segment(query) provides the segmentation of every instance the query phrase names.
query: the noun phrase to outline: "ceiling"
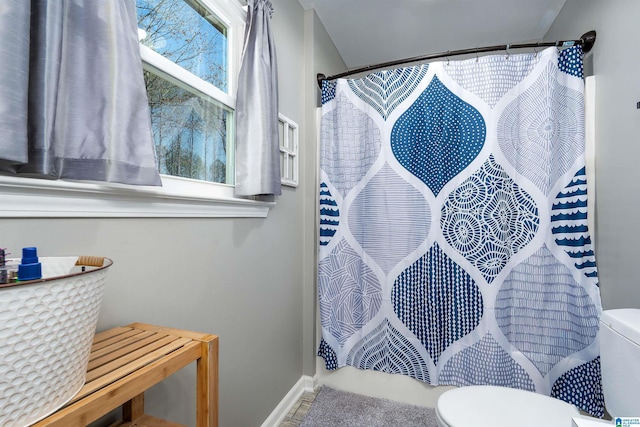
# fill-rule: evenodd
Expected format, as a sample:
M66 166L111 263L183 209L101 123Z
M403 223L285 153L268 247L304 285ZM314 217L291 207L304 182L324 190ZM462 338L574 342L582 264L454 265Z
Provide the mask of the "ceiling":
M298 0L304 8L315 10L349 69L395 60L451 50L541 40L546 33L566 0Z

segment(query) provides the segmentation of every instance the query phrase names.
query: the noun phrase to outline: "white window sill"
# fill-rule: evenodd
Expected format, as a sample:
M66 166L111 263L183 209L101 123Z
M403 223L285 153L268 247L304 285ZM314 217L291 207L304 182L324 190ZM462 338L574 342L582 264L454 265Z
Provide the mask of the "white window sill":
M11 218L55 217L62 218L93 217L132 217L136 218L161 217L266 217L271 207L275 206L275 202L255 200L233 197L233 186L189 180L162 175L163 187L138 187L106 183L95 183L47 180L0 176L0 218Z

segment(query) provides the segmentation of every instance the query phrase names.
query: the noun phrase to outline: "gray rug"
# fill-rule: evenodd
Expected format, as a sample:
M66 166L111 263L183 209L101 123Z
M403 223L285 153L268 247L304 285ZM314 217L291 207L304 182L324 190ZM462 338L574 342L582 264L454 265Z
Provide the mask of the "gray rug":
M365 396L337 390L324 386L319 391L300 427L391 427L395 426L410 427L416 426L425 427L437 427L434 409Z

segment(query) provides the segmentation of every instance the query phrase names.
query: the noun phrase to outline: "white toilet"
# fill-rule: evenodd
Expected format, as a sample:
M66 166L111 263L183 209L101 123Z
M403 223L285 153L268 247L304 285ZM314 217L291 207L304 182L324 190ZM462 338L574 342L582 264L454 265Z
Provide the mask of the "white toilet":
M440 427L500 427L504 426L535 427L561 427L603 425L612 423L579 415L579 411L572 405L563 401L536 393L503 387L493 386L468 386L447 391L441 395L437 402L436 410L437 422ZM640 309L618 309L604 311L600 320L600 350L603 390L607 412L614 417L640 417L640 336Z

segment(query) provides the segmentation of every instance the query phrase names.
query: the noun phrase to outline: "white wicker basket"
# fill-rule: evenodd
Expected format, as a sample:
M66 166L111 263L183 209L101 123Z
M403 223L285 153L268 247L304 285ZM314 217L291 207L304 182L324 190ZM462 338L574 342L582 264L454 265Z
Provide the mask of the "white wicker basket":
M101 305L106 275L112 261L106 258L88 257L39 257L42 264L43 279L0 286L0 427L24 427L34 423L62 407L78 393L84 384L89 354ZM72 267L77 261L79 265L94 265L83 270L79 267Z

